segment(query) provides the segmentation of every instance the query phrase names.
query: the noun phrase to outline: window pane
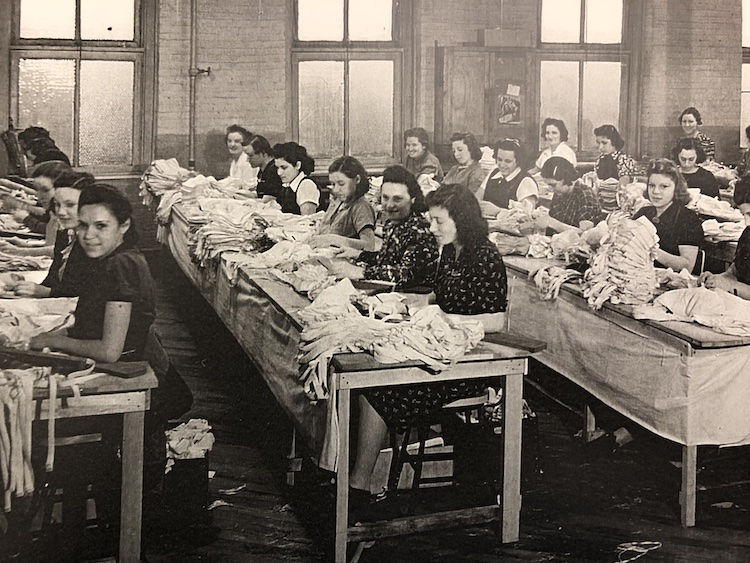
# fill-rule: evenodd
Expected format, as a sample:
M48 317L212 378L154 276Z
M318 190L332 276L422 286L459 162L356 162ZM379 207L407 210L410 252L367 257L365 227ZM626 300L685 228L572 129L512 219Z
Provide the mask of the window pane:
M563 120L569 132L568 145L575 150L577 146L577 122L579 79L579 63L572 61L541 61L541 67L540 90L541 94L540 115L540 124L547 116ZM540 142L540 149L546 147L543 138Z
M622 39L622 27L623 5L622 0L586 0L586 18L585 41L589 43L612 44L621 43Z
M300 142L314 158L337 157L344 154L344 124L343 120L344 104L344 88L343 79L344 63L340 61L304 61L299 63L299 84L298 88L299 110L299 134Z
M353 40L374 41L390 41L392 37L392 14L393 0L350 0L349 7L349 38Z
M19 62L18 115L16 126L22 129L31 126L40 126L49 130L58 147L73 160L73 118L75 71L75 64L74 60L27 59L21 58Z
M130 61L91 61L83 60L81 64L79 136L79 165L108 164L130 164L132 159L133 85L134 63Z
M21 0L20 25L20 37L25 38L75 39L75 0Z
M344 0L298 0L298 39L304 41L322 40L327 41L342 41L344 37Z
M391 156L393 152L393 107L394 65L393 61L351 61L350 66L350 148L351 154L359 158L366 157L384 157Z
M81 0L81 39L86 40L125 40L132 41L134 37L134 0L108 0L104 2L100 0Z
M543 0L542 7L541 30L541 42L580 43L580 32L581 0Z
M750 0L742 0L742 47L750 47Z
M604 124L611 124L619 129L619 116L621 64L614 62L586 62L583 69L583 98L582 109L583 121L582 125L583 129L581 136L582 141L580 145L583 150L597 151L597 148L593 129Z

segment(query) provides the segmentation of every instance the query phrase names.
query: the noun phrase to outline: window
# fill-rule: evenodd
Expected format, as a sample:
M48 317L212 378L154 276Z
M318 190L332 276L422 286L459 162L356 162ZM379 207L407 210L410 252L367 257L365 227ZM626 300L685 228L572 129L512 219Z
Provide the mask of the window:
M321 164L349 153L372 165L391 163L400 149L401 111L400 80L403 56L397 25L398 3L393 0L297 0L295 49L293 54L295 103L294 114L295 136Z
M612 124L622 130L621 93L625 88L628 54L623 48L623 0L542 0L540 32L541 41L540 84L540 123L547 117L555 117L564 120L569 131L568 144L579 153L592 156L597 152L593 129L603 124ZM540 148L544 146L543 139Z
M740 131L740 147L747 148L750 144L746 136L745 129L750 123L750 0L742 0L742 49L743 55L741 81L741 108Z
M11 114L18 129L36 125L47 128L55 142L70 158L73 165L92 168L99 172L125 170L146 159L141 141L145 136L146 114L141 87L148 72L154 69L146 63L147 51L145 46L153 41L152 30L141 31L140 21L146 13L153 14L154 0L17 0L11 44Z

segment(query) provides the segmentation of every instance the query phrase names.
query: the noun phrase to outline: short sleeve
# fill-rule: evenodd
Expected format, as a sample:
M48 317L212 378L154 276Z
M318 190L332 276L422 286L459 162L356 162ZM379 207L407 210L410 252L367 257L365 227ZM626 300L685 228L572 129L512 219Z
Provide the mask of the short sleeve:
M544 149L536 161L535 165L540 171L546 161L550 157L550 153L549 149Z
M561 156L570 162L575 166L577 165L577 159L575 151L571 148L564 142L559 145L558 150Z
M296 201L299 206L306 203L312 203L319 206L320 192L315 182L305 177L300 183L296 193Z
M135 302L140 299L143 288L141 288L138 266L135 262L134 257L127 253L123 252L115 255L110 258L107 264L107 275L103 278L108 283L104 295L106 301Z
M532 196L538 198L539 194L538 189L536 182L533 178L526 176L520 183L516 191L517 201L521 201L526 198Z
M682 220L680 226L676 231L676 242L678 246L693 246L701 248L704 242L704 234L701 220L697 214L690 210L682 209L685 219Z
M470 170L467 178L467 187L472 193L477 194L487 175L487 172L478 165L477 165Z
M357 202L350 210L350 216L352 224L357 234L361 233L364 228L374 228L375 224L375 214L374 210L364 197L360 197Z

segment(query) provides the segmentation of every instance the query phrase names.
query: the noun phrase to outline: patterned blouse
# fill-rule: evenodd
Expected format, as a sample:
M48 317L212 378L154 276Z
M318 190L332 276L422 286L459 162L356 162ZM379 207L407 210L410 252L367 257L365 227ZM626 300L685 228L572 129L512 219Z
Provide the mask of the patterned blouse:
M715 142L710 138L702 133L699 132L695 138L699 143L705 154L706 160L710 161L715 159ZM676 142L670 155L674 154L674 151L677 145Z
M602 160L607 156L611 157L615 164L617 169L617 177L618 179L624 176L635 176L643 173L642 169L634 159L625 153L619 151L615 151L609 155L598 155L594 168L598 177L602 180L611 178L612 176L600 170Z
M502 312L506 310L507 300L507 277L503 260L496 247L489 240L485 239L472 248L464 247L458 257L452 244L443 247L437 270L434 289L437 303L445 313L468 315Z
M570 192L564 195L554 194L550 205L549 216L563 223L577 228L580 222L586 220L596 223L600 220L602 212L598 198L589 187L577 181L573 186Z
M432 287L438 256L437 242L429 229L429 222L420 213L412 213L401 223L387 223L384 228L382 247L377 254L372 253L365 257L366 266L364 275L365 279L383 280L396 283L399 289L420 286Z

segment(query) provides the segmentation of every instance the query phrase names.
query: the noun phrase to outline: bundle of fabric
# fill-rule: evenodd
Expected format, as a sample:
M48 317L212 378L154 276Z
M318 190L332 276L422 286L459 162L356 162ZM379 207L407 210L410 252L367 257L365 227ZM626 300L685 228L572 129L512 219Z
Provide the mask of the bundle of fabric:
M700 194L697 199L690 201L686 207L695 211L699 214L735 222L741 222L743 219L741 211L733 207L728 202Z
M720 222L715 219L712 219L702 222L703 231L706 238L713 242L730 241L738 241L745 228L744 222L740 222L730 221Z
M525 236L517 236L501 232L491 232L489 236L490 241L496 246L501 255L510 255L515 254L523 256L527 255L530 250L530 245L529 238Z
M167 192L179 189L183 183L195 174L179 166L178 161L174 158L166 160L156 160L152 162L142 175L139 194L143 199L144 205L149 205L153 200L153 196L161 196Z
M23 271L36 271L49 269L52 262L51 258L44 256L20 256L12 255L0 252L0 272Z
M6 299L0 300L0 345L19 348L27 346L31 338L39 334L72 326L74 319L73 315L78 298L50 298L44 299L26 298L24 299Z
M644 216L634 221L628 218L624 213L612 212L607 221L609 231L590 260L590 267L584 274L584 295L592 308L599 309L608 300L613 303L632 304L648 303L653 297L653 293L657 286L653 261L653 253L657 246L658 240L655 227Z
M191 236L195 242L194 255L201 267L206 267L210 261L220 256L225 252L261 252L271 247L274 243L265 235L265 230L269 225L260 215L252 214L243 224L238 226L226 217L222 216L213 217L209 223L196 230Z
M735 170L715 161L707 161L701 164L701 166L713 174L720 186L724 186L724 187L732 185L739 179L739 176Z
M615 177L602 180L597 180L596 185L596 191L603 211L608 212L615 210L618 207L617 196L620 186L619 180Z
M320 263L308 262L304 262L295 266L292 270L286 271L275 268L269 271L282 281L290 285L299 293L306 295L311 299L315 299L324 289L336 283L336 277L329 274L328 269Z
M549 236L538 234L528 234L529 248L527 255L532 258L552 258L553 256L551 245L551 237Z
M641 208L650 204L649 200L645 196L647 189L647 185L641 182L634 182L619 187L617 193L617 206L620 211L626 214L630 217Z
M547 268L541 268L534 276L534 282L540 294L542 300L553 300L558 297L562 284L568 282L575 280L580 279L582 274L576 270L564 268L557 266L551 266Z

